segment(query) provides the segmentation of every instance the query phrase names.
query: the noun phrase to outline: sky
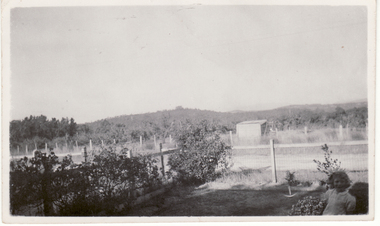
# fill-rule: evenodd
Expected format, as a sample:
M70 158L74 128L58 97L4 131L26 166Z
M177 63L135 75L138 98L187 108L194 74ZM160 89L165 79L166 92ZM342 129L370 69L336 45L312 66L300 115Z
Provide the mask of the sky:
M169 6L65 7L42 7L12 8L10 16L10 68L11 120L42 114L50 118L73 117L77 123L89 122L109 117L173 109L177 106L218 111L249 110L261 110L295 104L330 104L367 99L367 8L363 6L275 6L239 5L235 6L209 5Z

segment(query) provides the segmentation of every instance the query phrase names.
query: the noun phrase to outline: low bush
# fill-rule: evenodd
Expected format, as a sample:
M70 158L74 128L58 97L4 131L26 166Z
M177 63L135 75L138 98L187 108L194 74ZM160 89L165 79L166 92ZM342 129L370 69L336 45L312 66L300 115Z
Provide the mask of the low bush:
M315 215L322 215L324 209L326 205L326 203L322 201L318 198L316 197L308 196L298 201L296 205L292 205L292 207L289 213L290 216L296 216Z
M293 172L287 171L286 174L285 180L286 180L289 186L295 186L299 184L299 181L295 179L295 172Z
M355 214L366 214L368 213L369 195L368 193L369 191L368 183L358 182L357 182L353 184L349 190L349 193L355 197L356 199L356 207L354 213Z

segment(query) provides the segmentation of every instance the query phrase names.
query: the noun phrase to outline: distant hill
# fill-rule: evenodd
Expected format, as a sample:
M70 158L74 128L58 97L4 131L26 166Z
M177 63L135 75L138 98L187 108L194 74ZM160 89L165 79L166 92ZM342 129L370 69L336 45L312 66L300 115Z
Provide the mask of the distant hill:
M99 120L91 123L85 123L94 129L100 127L105 120L109 123L122 125L126 126L129 130L137 129L139 130L149 128L161 127L166 123L180 122L188 119L194 121L205 119L209 121L216 121L230 129L234 129L237 123L244 121L265 119L270 120L276 120L279 118L293 117L298 114L312 114L304 112L311 112L315 114L324 114L334 112L339 107L345 110L357 108L367 107L367 102L354 102L348 103L328 104L324 105L320 104L302 105L291 105L269 110L259 111L241 111L239 110L227 112L219 112L207 110L191 109L184 108L169 110L159 111L152 113L125 115Z
M343 108L345 110L355 108L367 107L369 105L368 104L367 100L363 99L361 100L345 103L325 104L315 104L295 105L289 105L277 108L265 110L255 111L249 111L237 110L229 111L228 113L237 113L258 112L279 111L280 111L288 109L299 109L310 110L315 111L313 110L331 112L335 111L336 108L339 107Z
M15 149L19 146L37 146L43 148L48 140L50 146L54 146L57 142L64 145L69 139L72 145L74 140L81 144L87 143L89 139L99 143L103 140L109 143L116 142L139 142L141 138L148 140L155 136L157 139L166 138L170 135L176 136L177 132L184 126L188 126L186 120L191 121L193 125L202 120L206 120L213 123L218 130L223 133L227 133L230 131L236 131L236 124L243 121L260 120L264 119L267 120L280 131L290 129L295 130L308 126L308 128L337 128L341 125L345 126L349 125L350 128L365 128L368 124L368 111L367 102L353 102L349 103L343 103L323 105L318 104L306 105L296 105L286 106L274 109L261 111L243 111L219 112L207 110L189 109L178 107L172 110L159 111L152 113L125 115L103 119L94 122L77 125L73 119L63 119L60 121L55 119L47 120L45 116L30 117L23 120L15 120L11 122L10 129L10 139L11 147Z
M230 111L227 113L241 113L246 111L240 110L233 110L235 111Z
M335 111L336 108L339 107L343 108L345 110L355 108L367 107L368 106L368 102L366 101L362 101L358 102L341 103L333 104L327 104L321 105L323 104L299 105L291 105L283 107L277 108L278 109L299 109L318 110L322 110L327 112L331 112Z

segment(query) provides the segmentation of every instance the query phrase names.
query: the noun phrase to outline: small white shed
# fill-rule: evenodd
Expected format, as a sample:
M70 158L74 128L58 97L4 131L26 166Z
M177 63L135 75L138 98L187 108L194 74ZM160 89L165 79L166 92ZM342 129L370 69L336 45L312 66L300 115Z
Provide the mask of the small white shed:
M253 121L245 121L237 124L236 127L236 131L238 139L250 139L262 136L265 132L267 121L268 120L255 120Z

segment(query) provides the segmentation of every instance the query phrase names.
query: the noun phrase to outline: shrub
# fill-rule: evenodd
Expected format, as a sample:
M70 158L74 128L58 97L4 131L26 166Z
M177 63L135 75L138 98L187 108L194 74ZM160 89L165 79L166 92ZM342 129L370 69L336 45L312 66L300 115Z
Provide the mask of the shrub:
M72 187L66 193L71 195L59 200L60 214L68 216L83 215L96 215L103 211L108 215L113 215L117 213L117 208L121 203L127 206L136 198L131 195L136 189L142 188L147 189L152 189L162 184L159 175L156 160L150 156L140 156L129 158L127 156L127 148L118 152L113 147L103 147L100 153L94 156L92 163L81 165L76 173L72 172L70 183L67 187Z
M11 213L16 215L16 211L23 206L31 204L38 208L42 208L44 216L49 216L54 214L52 205L54 193L52 190L51 182L53 177L53 171L59 163L57 155L48 155L37 152L35 157L29 159L25 157L19 160L10 162L10 203Z
M298 201L296 205L292 205L292 208L289 213L290 216L296 216L315 215L322 215L324 209L326 205L326 203L322 201L318 198L316 197L308 196Z
M175 138L179 146L182 151L175 153L169 157L168 163L170 167L169 175L170 175L179 181L186 184L199 184L213 180L218 176L217 169L224 170L228 168L231 165L229 161L230 157L230 146L223 142L219 134L219 131L217 126L205 120L197 124L193 124L189 122L185 123L182 127L178 129L177 134Z
M358 182L354 184L353 184L349 190L349 193L355 197L356 199L356 205L355 209L354 214L367 214L368 212L368 204L369 200L368 191L369 193L368 187L368 183Z
M286 174L285 180L286 180L289 186L293 186L298 185L299 181L295 179L295 172L293 172L287 171Z
M156 159L150 156L138 156L127 159L127 148L118 152L113 147L103 147L100 153L93 156L93 161L77 165L73 163L71 156L67 156L61 161L54 155L45 156L39 155L30 159L26 158L16 161L11 161L10 184L11 213L16 214L23 207L34 205L35 206L43 206L43 215L84 216L94 216L104 211L107 215L116 214L118 205L123 204L127 206L137 197L132 196L134 190L142 188L147 189L153 189L161 185L161 181L156 163ZM54 212L53 204L58 208L58 212Z
M324 153L325 162L322 162L318 160L313 160L317 165L317 170L326 174L329 175L334 172L339 170L343 170L340 167L341 162L338 161L338 159L332 159L330 155L331 153L332 155L332 150L331 152L326 144L321 146Z

